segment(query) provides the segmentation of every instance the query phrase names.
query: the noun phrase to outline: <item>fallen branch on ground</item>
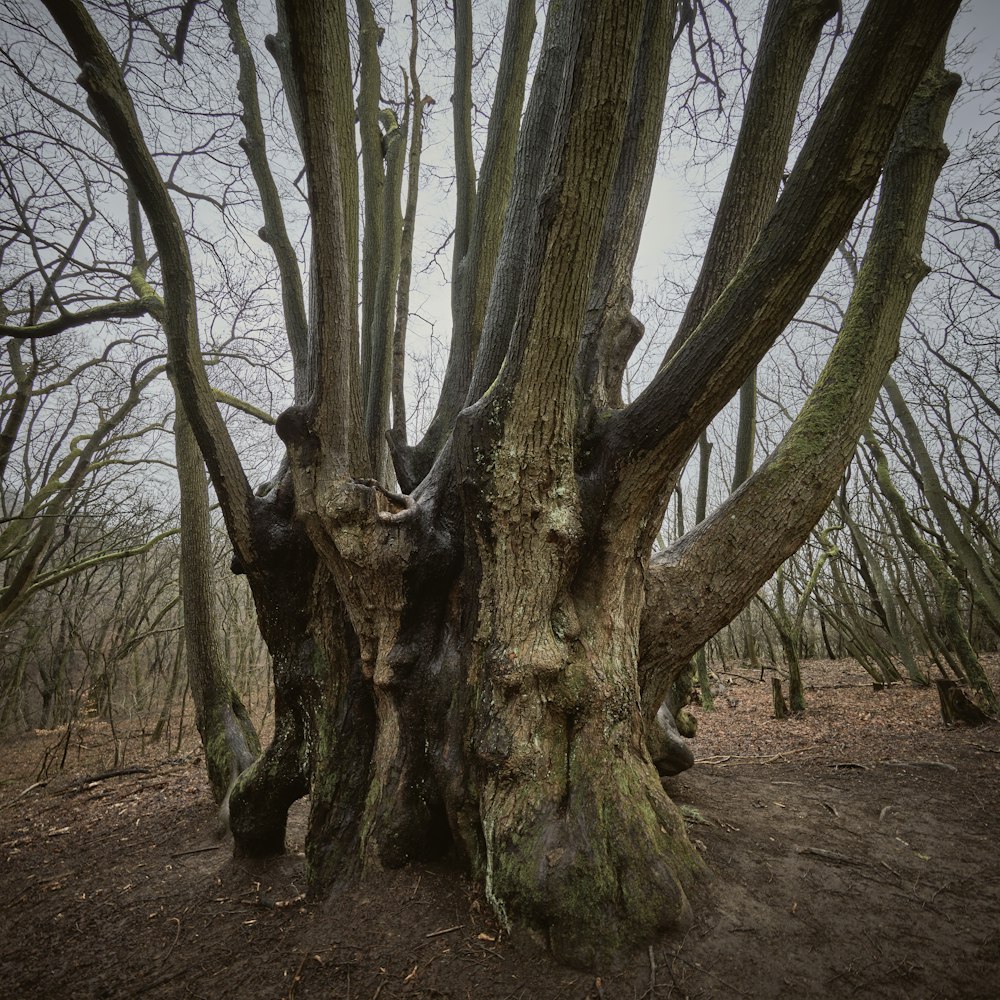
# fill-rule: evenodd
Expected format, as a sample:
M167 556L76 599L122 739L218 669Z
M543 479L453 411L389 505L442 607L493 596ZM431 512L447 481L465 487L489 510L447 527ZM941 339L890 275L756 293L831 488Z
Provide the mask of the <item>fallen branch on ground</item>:
M718 766L723 766L732 761L754 761L762 763L770 763L789 755L802 753L811 750L822 748L823 744L817 744L799 748L777 752L773 754L746 755L727 754L695 759L695 764L708 764Z
M133 767L117 769L106 771L80 779L63 789L60 794L73 794L87 789L100 782L118 777L140 774L147 774L151 772L151 768L135 766Z
M817 857L822 860L832 863L839 864L843 864L860 867L868 867L868 863L860 859L854 858L834 852L819 848L809 847L797 848L797 853Z
M173 853L169 857L176 859L188 856L219 850L224 845L215 845L211 846L198 848Z
M45 787L48 782L42 781L37 781L32 784L10 799L0 804L0 810L5 809L35 789Z
M886 760L879 762L884 765L906 767L912 766L919 767L937 767L946 769L955 772L959 771L957 767L951 764L945 762L928 760Z

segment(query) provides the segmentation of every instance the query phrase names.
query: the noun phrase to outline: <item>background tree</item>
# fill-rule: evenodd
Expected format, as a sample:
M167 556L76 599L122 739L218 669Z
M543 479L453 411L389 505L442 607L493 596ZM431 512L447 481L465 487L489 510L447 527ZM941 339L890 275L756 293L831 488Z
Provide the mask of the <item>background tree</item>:
M36 721L47 727L89 706L113 721L113 710L145 712L149 687L176 657L160 642L159 633L176 638L177 581L159 580L150 595L166 593L165 616L146 644L139 624L147 617L130 606L133 577L143 578L144 558L177 532L169 485L175 463L163 455L165 420L159 398L164 368L154 324L163 307L144 278L149 267L137 203L92 140L102 132L88 109L76 109L60 99L60 82L52 71L27 73L32 54L12 33L12 44L3 48L6 144L15 154L2 167L5 239L2 258L4 306L0 311L10 367L9 391L3 397L0 468L4 514L2 554L5 577L0 596L0 633L18 666L4 677L6 719L10 725L32 719L32 616L46 613L39 596L58 587L50 612L57 623L51 654L37 658L41 705ZM191 686L217 798L223 799L235 775L260 753L256 738L222 665L221 634L214 611L217 583L209 532L209 496L200 455L182 415L176 422L183 531L181 560ZM155 478L157 467L167 499L156 511L126 498L130 484L145 499L150 491L127 481L139 470ZM231 336L208 359L227 373L216 380L239 393L239 346ZM253 315L232 267L223 275L238 315ZM121 671L147 644L155 646L148 677ZM170 153L172 189L183 194L177 171L195 153L183 147ZM273 423L273 419L215 385L215 397ZM169 721L178 676L172 668L160 720ZM148 20L142 13L126 26L129 46ZM129 568L118 567L117 592L104 565L132 559ZM139 88L149 82L125 60L122 68ZM92 606L82 613L67 602L80 591ZM206 288L217 320L223 312L216 289ZM191 207L220 200L184 195ZM13 8L8 15L24 30L24 12ZM177 561L170 552L163 561L176 579ZM133 626L139 631L129 639L113 640ZM123 218L117 198L124 192L128 211ZM125 322L131 323L126 337L117 336ZM114 624L115 611L129 620Z

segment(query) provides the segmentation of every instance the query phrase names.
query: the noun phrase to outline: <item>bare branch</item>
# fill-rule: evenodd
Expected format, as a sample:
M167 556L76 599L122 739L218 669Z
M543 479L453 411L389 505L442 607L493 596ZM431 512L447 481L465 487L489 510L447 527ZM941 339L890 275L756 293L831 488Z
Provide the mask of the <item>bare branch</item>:
M129 302L112 302L74 313L65 313L50 320L25 326L0 325L0 336L8 336L16 339L27 340L43 339L57 335L71 329L95 323L111 320L131 319L148 314L150 310L147 302L140 299Z

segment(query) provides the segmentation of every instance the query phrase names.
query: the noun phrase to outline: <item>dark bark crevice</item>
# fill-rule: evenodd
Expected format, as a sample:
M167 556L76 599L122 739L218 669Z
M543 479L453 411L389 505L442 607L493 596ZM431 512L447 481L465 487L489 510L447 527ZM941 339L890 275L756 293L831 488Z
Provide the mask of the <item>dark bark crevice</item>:
M306 845L308 892L312 898L322 899L338 881L355 875L361 868L361 835L366 797L371 779L371 764L377 722L370 684L363 674L359 641L326 571L320 571L317 592L328 596L316 621L324 640L317 652L318 675L322 678L321 696L315 707L315 736L308 835Z
M307 748L309 744L311 708L316 696L313 690L313 651L309 642L298 650L274 657L275 708L274 736L260 758L239 776L229 795L229 823L237 856L265 857L284 853L288 809L309 792Z
M321 680L315 669L316 647L312 632L312 594L317 561L310 541L295 519L295 508L289 475L283 473L265 496L254 498L252 508L253 563L247 567L234 555L232 572L248 574L257 608L259 628L272 657L275 710L274 737L259 759L239 777L229 793L229 820L237 852L251 857L283 853L287 812L291 805L309 792L310 749L315 740L314 712Z
M462 547L454 532L455 498L446 496L443 508L426 502L418 510L422 540L418 556L402 570L403 603L386 650L381 650L372 671L373 691L381 726L391 729L379 737L392 758L379 768L374 798L370 796L365 821L365 854L392 868L416 859L434 860L449 851L451 844L445 790L441 787L439 762L448 755L440 744L447 742L448 732L433 733L434 723L445 718L454 693L455 676L454 623L455 590L462 563Z

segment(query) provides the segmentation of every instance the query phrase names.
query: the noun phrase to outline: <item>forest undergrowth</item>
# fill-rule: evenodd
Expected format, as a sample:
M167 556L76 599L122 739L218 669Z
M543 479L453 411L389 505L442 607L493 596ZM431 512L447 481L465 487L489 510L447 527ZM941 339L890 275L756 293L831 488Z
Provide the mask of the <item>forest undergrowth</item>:
M0 793L0 980L11 997L393 998L511 998L908 997L995 997L1000 986L1000 726L945 728L934 690L897 685L877 691L853 661L806 661L807 713L781 722L771 717L771 680L743 665L721 675L713 713L698 709L697 766L667 784L711 873L692 900L694 920L684 933L622 959L618 966L584 973L556 965L536 943L500 928L480 890L445 866L414 865L342 889L325 905L308 904L302 896L306 802L292 809L287 856L263 865L232 859L230 843L218 838L200 750L190 735L168 748L118 724L118 746L104 723L30 733L4 743ZM984 658L995 684L1000 680L1000 656Z

